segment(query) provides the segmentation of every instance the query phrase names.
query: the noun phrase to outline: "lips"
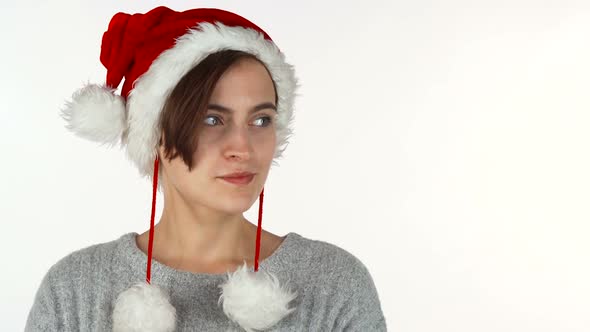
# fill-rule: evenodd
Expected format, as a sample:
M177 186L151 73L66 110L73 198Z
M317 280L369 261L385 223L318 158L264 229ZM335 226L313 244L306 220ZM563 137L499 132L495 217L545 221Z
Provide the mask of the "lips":
M236 172L228 174L227 174L221 177L228 178L236 178L249 176L254 175L254 173L248 172Z
M236 176L226 177L221 177L222 179L226 181L234 184L238 184L242 185L247 184L251 182L254 176L254 174L251 174L246 176L242 176L234 177Z

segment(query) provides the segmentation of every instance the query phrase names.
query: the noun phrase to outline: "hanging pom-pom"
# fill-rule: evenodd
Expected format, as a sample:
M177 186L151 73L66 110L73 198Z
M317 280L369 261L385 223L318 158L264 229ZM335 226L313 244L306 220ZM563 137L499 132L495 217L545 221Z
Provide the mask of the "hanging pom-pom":
M174 332L176 324L176 310L170 303L169 296L164 290L157 286L142 282L135 285L118 295L115 303L112 317L113 319L113 332Z
M94 84L89 84L73 93L71 101L67 101L64 109L62 109L61 117L65 119L68 123L66 128L83 138L104 144L114 145L119 141L126 126L125 113L125 103L123 97L115 94L115 90L107 87Z
M242 267L239 267L231 276L228 272L228 279L224 284L219 286L223 290L218 302L218 304L223 302L223 311L230 319L238 324L248 332L267 329L273 326L296 308L288 308L288 304L297 296L297 293L284 289L280 286L276 276L261 270L256 272L247 270L247 266L245 262Z

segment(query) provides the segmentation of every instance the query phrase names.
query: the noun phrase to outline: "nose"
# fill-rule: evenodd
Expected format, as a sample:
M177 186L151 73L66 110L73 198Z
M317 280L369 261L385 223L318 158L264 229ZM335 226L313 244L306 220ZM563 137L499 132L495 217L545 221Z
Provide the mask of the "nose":
M250 156L252 147L251 144L251 139L248 126L238 126L234 125L228 130L226 143L225 154L227 158L239 157L239 159L248 159Z

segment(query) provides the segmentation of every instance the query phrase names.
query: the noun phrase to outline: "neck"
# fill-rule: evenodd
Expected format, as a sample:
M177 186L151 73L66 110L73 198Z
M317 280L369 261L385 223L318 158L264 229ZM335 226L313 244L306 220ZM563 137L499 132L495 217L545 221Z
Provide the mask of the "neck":
M179 267L183 265L192 266L208 266L220 264L228 264L246 261L253 261L255 246L255 227L240 214L226 214L209 208L205 206L196 206L184 204L182 200L170 200L165 203L162 215L154 230L154 256L172 266Z

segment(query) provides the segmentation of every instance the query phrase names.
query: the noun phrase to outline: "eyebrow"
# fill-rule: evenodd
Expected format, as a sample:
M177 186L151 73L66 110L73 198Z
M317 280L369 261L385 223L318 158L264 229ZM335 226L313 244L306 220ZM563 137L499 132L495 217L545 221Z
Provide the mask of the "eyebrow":
M276 112L277 112L277 108L274 104L269 102L266 102L255 106L251 109L250 109L249 113L251 113L264 109L272 109ZM233 112L233 110L224 106L222 106L218 104L209 104L208 106L208 110L215 110L224 113L229 113Z

